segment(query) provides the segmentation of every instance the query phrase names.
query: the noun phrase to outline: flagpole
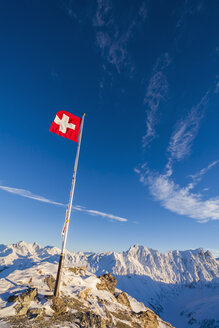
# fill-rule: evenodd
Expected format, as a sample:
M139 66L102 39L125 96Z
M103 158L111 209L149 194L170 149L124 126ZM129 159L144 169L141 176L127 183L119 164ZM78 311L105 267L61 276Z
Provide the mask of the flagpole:
M72 204L74 193L76 178L78 163L80 151L81 142L83 127L84 123L85 113L82 114L82 119L80 127L77 150L75 161L71 187L69 200L65 224L65 230L62 243L62 247L60 257L55 287L54 292L54 296L58 296L59 294L59 290L61 279L62 270L64 262L64 255L67 237L68 230L71 213L72 208Z

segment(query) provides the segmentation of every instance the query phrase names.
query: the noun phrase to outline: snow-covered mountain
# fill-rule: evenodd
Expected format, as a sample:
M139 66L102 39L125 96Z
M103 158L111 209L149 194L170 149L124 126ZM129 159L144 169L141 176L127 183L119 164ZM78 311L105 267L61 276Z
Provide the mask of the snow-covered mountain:
M155 250L143 246L135 245L128 250L120 253L110 252L97 254L93 253L84 253L66 252L66 256L65 265L72 266L85 266L89 271L98 275L108 272L112 273L116 276L118 283L118 287L145 304L152 309L165 320L178 328L184 328L188 327L199 328L214 328L219 327L219 264L209 251L205 252L201 249L182 251L170 251L165 253L161 253ZM11 272L17 268L28 268L43 262L48 263L54 263L58 262L60 250L55 247L41 247L36 243L32 244L28 244L24 242L10 245L0 245L0 277L3 272Z
M117 282L115 277L111 274L106 274L99 277L91 273L84 267L72 267L64 266L62 274L62 283L60 287L60 297L54 297L53 294L55 283L55 277L57 270L57 265L43 261L29 268L17 269L0 279L0 328L15 328L19 327L34 328L139 328L173 328L170 324L164 321L150 309L126 293L115 287ZM6 273L7 269L3 272Z
M116 275L145 275L153 280L171 284L187 284L195 282L203 281L207 282L219 277L219 267L217 262L213 256L209 251L204 252L202 248L194 250L180 251L170 251L165 253L161 253L155 250L143 246L135 245L127 251L119 253L113 252L102 253L98 254L94 253L79 253L66 251L66 262L76 266L80 265L85 266L93 273L100 274L107 272L111 272ZM60 252L58 248L48 246L44 248L35 243L31 244L22 241L18 243L10 245L0 245L0 266L7 266L27 260L26 266L30 262L35 263L42 261L54 262L58 260Z

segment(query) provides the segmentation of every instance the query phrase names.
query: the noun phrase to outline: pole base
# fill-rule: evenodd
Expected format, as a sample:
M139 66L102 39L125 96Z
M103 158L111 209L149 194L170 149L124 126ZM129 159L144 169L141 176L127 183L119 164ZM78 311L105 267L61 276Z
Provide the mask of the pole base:
M57 274L56 282L54 292L54 296L58 297L59 295L59 289L61 281L61 275L64 262L64 256L63 252L60 256L59 264Z

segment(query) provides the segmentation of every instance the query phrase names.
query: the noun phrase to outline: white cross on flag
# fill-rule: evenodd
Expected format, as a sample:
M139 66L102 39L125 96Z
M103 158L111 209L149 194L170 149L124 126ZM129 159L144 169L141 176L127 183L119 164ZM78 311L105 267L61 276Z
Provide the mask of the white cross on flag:
M69 139L73 141L78 142L79 131L81 122L81 118L78 117L66 111L59 111L56 115L55 119L52 123L49 131L58 134L58 135Z

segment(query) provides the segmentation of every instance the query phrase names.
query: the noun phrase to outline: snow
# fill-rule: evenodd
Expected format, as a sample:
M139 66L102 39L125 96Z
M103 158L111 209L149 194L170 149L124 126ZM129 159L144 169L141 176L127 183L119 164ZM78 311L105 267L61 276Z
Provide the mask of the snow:
M172 251L164 253L142 246L136 245L122 253L110 252L97 254L93 253L84 253L66 252L63 280L67 286L61 286L61 291L67 296L77 295L86 290L92 290L92 294L110 302L110 311L116 311L121 305L113 302L113 295L105 291L96 290L96 284L100 281L94 274L99 275L111 271L117 278L117 287L130 295L129 300L134 311L138 312L150 308L162 318L178 328L189 328L192 321L192 328L199 328L204 321L219 320L219 314L218 310L219 304L219 264L209 251L205 252L201 249L184 251ZM0 245L0 318L12 314L14 310L13 306L6 306L8 296L30 285L29 281L32 279L32 285L38 288L40 294L51 293L43 280L46 275L51 274L56 277L57 266L60 252L59 248L48 246L43 248L36 243L30 244L23 242L10 245ZM82 277L73 274L67 267L84 266L91 272ZM89 304L98 314L105 315L102 307L94 298ZM44 305L46 313L51 316L52 312L49 302ZM41 303L34 302L33 307L41 306ZM163 327L164 323L160 322L159 327ZM2 322L0 320L0 328L5 326L1 326Z
M3 248L3 253L5 257L4 263L13 263L3 270L0 274L0 318L5 319L16 314L15 309L17 303L9 303L7 298L11 295L16 295L20 294L30 287L36 287L38 290L38 297L31 302L29 308L43 308L47 316L52 316L54 312L51 307L52 303L52 298L46 299L44 295L52 295L45 281L45 277L51 274L56 277L57 267L57 263L51 263L48 257L48 262L44 259L40 261L38 260L39 253L45 255L45 249L44 251L38 247L36 253L36 247L29 246L21 243L21 247L17 246L13 247L16 251L9 252L7 248ZM65 265L63 269L62 282L60 286L60 296L75 298L81 301L85 307L94 313L98 314L107 319L106 316L106 309L111 313L118 313L122 311L130 310L124 305L118 303L114 295L108 291L104 290L98 290L96 286L102 281L95 275L86 270L82 275L78 275L71 270L72 266ZM140 303L132 297L128 296L131 305L134 311L139 312L148 310L143 303ZM65 328L63 327L76 328L77 324L66 322L53 324L52 327ZM0 328L7 328L9 327L2 319L0 322ZM130 322L120 319L122 323L129 325ZM22 256L23 262L22 267L19 257ZM121 293L121 290L116 289L116 294ZM78 310L68 308L73 313ZM105 305L104 307L99 300L103 300ZM112 316L116 325L117 318ZM163 327L167 328L165 324Z
M218 263L209 251L205 252L201 249L184 251L170 251L165 253L161 253L155 250L142 246L136 245L131 247L128 251L119 253L111 252L97 254L93 253L84 253L66 252L66 263L73 266L86 266L88 270L99 275L107 272L111 272L116 275L144 275L149 277L155 281L161 281L169 284L198 282L199 281L210 281L215 278L219 277L219 267ZM38 263L43 260L52 263L57 263L61 251L57 248L48 246L44 248L35 243L29 244L22 241L8 246L0 245L0 251L1 255L0 262L0 267L16 264L18 267L21 263L23 266L24 257L28 258L26 265L28 267L34 263Z
M159 324L158 328L166 328L167 327L166 324L160 321L159 320Z
M187 327L192 322L192 328L200 327L202 323L207 320L212 320L219 321L219 314L218 310L219 302L219 285L212 285L210 284L206 285L198 284L195 288L181 287L180 293L173 296L169 297L169 301L170 302L166 303L162 319L167 320L168 317L172 316L172 321L175 326L180 328Z
M132 308L134 312L139 313L137 312L145 311L145 305L143 303L136 301L136 299L132 297L129 294L128 297L131 307Z

